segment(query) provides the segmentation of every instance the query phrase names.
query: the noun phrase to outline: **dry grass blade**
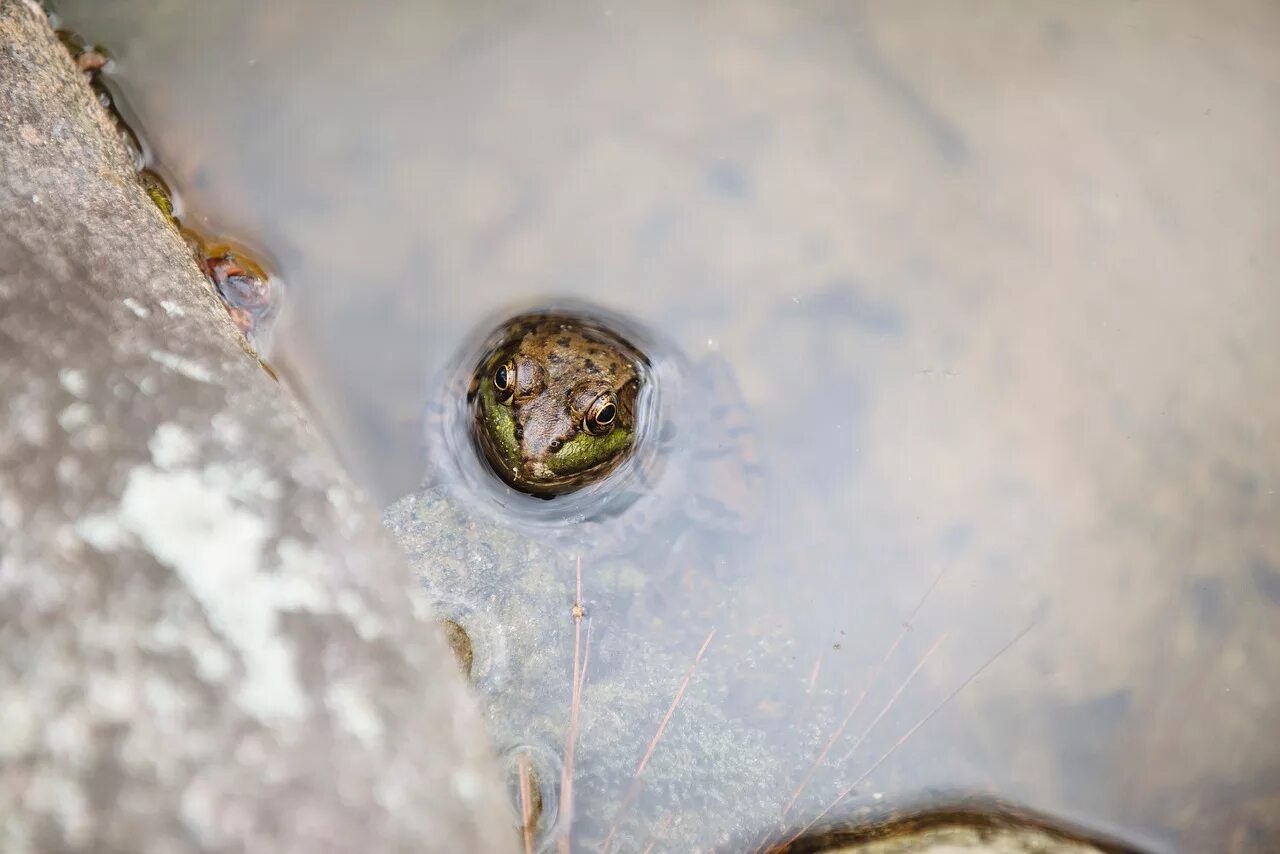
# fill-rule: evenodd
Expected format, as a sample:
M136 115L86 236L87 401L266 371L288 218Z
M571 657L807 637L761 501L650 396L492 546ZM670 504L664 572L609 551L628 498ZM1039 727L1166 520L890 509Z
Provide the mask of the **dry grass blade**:
M805 775L782 811L784 817L788 814L811 781L814 774L844 732L864 701L871 687L876 683L883 668L909 632L916 617L936 587L946 570L946 565L937 572L903 624L897 636L871 674L857 698L842 721L807 770ZM817 669L821 661L820 657L814 668L814 676L811 682L816 681Z
M839 764L843 764L852 758L869 733L895 704L905 690L918 674L925 664L935 653L946 637L944 632L917 663L911 672L901 684L881 710L862 732L847 753L839 760Z
M944 707L1033 628L1037 621L1033 620L1015 636L974 671L933 708L902 735L898 740L855 780L839 793L827 807L777 848L784 849L815 825L848 796L899 748Z
M815 699L815 689L821 673L825 652L821 649L816 656L805 686L803 700L795 717L798 719L807 716Z
M655 846L659 838L663 836L669 828L674 818L674 813L667 813L663 820L651 835L650 839L643 850L643 854L650 854Z
M681 700L693 676L697 666L710 644L716 632L714 627L709 633L701 646L678 688L672 702L662 719L647 749L638 766L625 796L616 813L608 834L602 846L602 852L608 852L617 829L619 818L638 793L641 783L641 776L661 739L670 720Z
M523 841L525 854L533 854L534 834L534 823L532 811L532 790L530 769L527 756L521 754L518 759Z
M557 848L563 854L569 854L573 817L573 786L574 764L583 685L590 652L591 625L589 620L585 652L582 642L582 622L585 612L582 603L582 571L581 556L577 557L576 564L576 596L572 611L575 623L573 671L571 675L571 703L570 722L566 739L561 785L561 817L562 828Z
M886 652L843 719L834 731L820 752L810 765L782 812L782 816L786 816L809 784L817 770L840 738L864 701L870 688L875 682L884 666L902 641L908 629L904 626L894 642Z
M698 664L716 633L716 629L713 628L704 641L683 679L675 695L635 773L636 778L640 776L644 770L662 736L692 677Z
M820 651L816 658L809 677L806 687L806 694L812 693L819 677L823 657L823 653Z
M841 765L854 754L874 727L893 706L929 659L936 651L946 637L944 632L918 661L911 672L898 687L887 703L856 739L852 747L840 761ZM838 729L836 733L810 768L804 779L783 811L784 818L812 778L817 768L859 707L866 693L865 688L862 694ZM889 653L898 645L896 641ZM889 658L887 654L881 665ZM770 834L766 834L762 839L767 839ZM756 851L762 847L757 843Z

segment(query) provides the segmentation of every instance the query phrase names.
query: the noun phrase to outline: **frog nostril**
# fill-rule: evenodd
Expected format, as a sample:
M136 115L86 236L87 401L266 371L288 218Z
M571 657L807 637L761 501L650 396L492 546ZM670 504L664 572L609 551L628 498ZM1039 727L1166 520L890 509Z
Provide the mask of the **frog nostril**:
M517 441L521 440L523 438L524 432L522 427L517 425L514 429L514 436Z

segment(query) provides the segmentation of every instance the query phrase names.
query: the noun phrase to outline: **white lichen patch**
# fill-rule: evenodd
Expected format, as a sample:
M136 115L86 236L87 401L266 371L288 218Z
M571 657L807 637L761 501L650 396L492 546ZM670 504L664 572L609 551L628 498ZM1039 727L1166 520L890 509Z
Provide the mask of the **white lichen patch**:
M152 350L148 353L151 359L166 368L174 372L203 383L214 383L214 377L210 370L203 364L187 358L160 350Z
M366 641L374 641L382 637L386 631L383 620L370 610L362 598L354 592L349 590L338 591L335 598L338 610L351 621L360 637Z
M191 696L169 680L153 676L143 683L143 703L157 720L182 720L191 712L193 705Z
M26 754L32 747L37 729L37 715L27 694L17 691L7 691L0 695L0 761L12 761Z
M24 390L7 401L7 417L11 428L17 436L30 445L43 445L48 435L49 412L43 400L44 387L37 381Z
M165 616L155 624L151 632L147 637L139 639L139 644L149 649L164 651L182 650L188 654L195 665L197 675L205 682L211 684L220 684L232 674L233 661L195 616L188 615L182 603L173 602L166 607Z
M106 553L113 552L121 547L125 535L115 515L97 514L82 517L75 522L73 528L76 535L84 542L98 551Z
M394 774L385 774L380 777L372 790L376 803L389 814L394 814L408 808L410 804L410 796L398 775Z
M320 571L324 564L321 558L311 549L287 537L277 546L278 570L272 574L272 597L278 609L299 612L332 613L331 599Z
M67 433L74 433L89 425L92 421L92 408L87 404L81 401L77 401L64 408L58 415L58 423Z
M345 683L335 683L330 685L325 694L325 705L333 719L347 732L370 749L381 749L383 742L384 728L381 718L362 692Z
M428 597L419 595L414 595L409 597L409 601L411 606L411 614L414 619L422 623L427 623L434 624L436 617L434 606L430 602Z
M0 525L9 530L17 530L23 522L24 515L21 503L11 495L5 494L0 494Z
M182 307L176 303L170 300L160 300L160 307L171 317L186 317L186 312Z
M225 490L228 494L237 499L249 503L253 503L263 500L274 503L283 497L283 488L277 480L273 479L267 470L250 462L245 461L231 464L216 464L207 466L203 473L207 482L212 486Z
M32 555L29 549L22 556L0 553L0 601L17 592L21 595L25 612L31 614L41 614L55 611L62 606L68 594L68 587L72 582L64 575L51 571L41 555ZM6 541L2 544L7 547L10 541Z
M463 801L470 801L477 800L483 792L484 786L482 779L472 770L462 767L453 774L451 782L455 792Z
M55 470L59 485L65 488L71 488L81 481L84 468L76 457L67 456L59 459Z
M54 773L44 773L33 777L23 797L23 803L26 811L54 816L62 833L61 844L70 850L87 846L92 825L88 800L78 781L68 776Z
M149 310L131 297L127 297L122 300L123 305L131 311L135 315L140 318L145 318L150 314Z
M148 445L153 460L158 467L168 470L189 466L195 462L198 451L196 441L189 431L176 423L165 422L158 425Z
M326 490L326 495L339 523L341 532L345 534L354 530L358 526L361 513L357 497L349 490L343 487L335 485Z
M86 394L88 385L87 380L83 372L73 369L63 369L59 371L59 379L64 389L71 394L79 398L83 398Z
M180 811L184 825L194 836L198 845L202 848L214 848L217 839L220 822L213 785L198 778L185 785L180 804Z
M42 744L48 752L59 759L61 764L72 767L85 767L91 762L93 755L93 739L85 717L75 711L69 711L43 723Z
M95 670L90 672L85 690L87 703L94 711L95 717L111 719L120 722L125 722L135 717L139 711L137 698L133 681L108 670Z
M337 486L332 486L326 492L326 496L332 508L338 513L339 517L343 517L351 513L353 509L351 497L345 490Z
M55 527L51 541L52 545L65 557L73 557L78 555L84 543L75 532L72 526L68 524L62 524Z
M282 500L284 496L284 488L278 480L267 478L261 480L256 484L257 494L263 499L273 503Z
M230 450L238 450L245 438L245 430L240 421L233 416L225 412L219 412L211 421L213 436L220 443Z
M308 703L297 677L293 646L279 631L279 610L283 602L292 605L302 598L295 580L262 571L263 549L269 533L263 518L236 505L225 491L213 488L194 470L167 472L143 465L130 474L119 509L122 523L158 561L174 569L194 597L200 602L211 625L238 653L245 672L236 697L246 711L264 721L301 718L309 712Z

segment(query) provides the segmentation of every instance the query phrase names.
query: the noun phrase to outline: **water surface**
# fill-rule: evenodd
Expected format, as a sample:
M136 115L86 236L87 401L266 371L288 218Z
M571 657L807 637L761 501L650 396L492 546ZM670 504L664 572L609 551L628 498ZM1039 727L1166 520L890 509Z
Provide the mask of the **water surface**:
M649 639L680 663L654 692L662 709L711 628L719 631L688 688L730 683L759 657L775 687L768 737L795 757L775 788L789 795L865 686L866 704L809 780L795 813L811 818L892 749L833 814L852 815L859 805L929 801L944 792L989 793L1171 850L1269 850L1280 846L1280 506L1279 241L1280 9L1268 2L1052 5L795 3L607 4L180 2L58 0L66 24L115 52L114 82L185 202L187 221L260 247L290 289L277 354L367 491L382 505L414 489L424 474L422 410L457 351L493 315L551 298L585 298L661 331L692 363L711 356L732 367L767 478L749 549L737 550L719 616ZM660 816L680 809L647 791L638 806ZM635 723L637 759L659 721ZM644 626L595 624L600 640ZM756 836L735 818L734 839Z

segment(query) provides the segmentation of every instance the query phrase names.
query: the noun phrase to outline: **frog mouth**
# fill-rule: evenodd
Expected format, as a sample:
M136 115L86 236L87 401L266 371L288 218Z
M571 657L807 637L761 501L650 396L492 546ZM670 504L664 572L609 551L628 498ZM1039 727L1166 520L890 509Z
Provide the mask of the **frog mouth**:
M556 474L543 463L528 463L516 470L512 471L510 477L504 475L505 467L499 474L507 484L518 491L539 497L549 499L574 490L583 484L601 478L617 466L620 460L613 457L571 474Z
M507 456L497 442L484 429L472 430L473 441L492 470L507 485L522 493L548 499L573 491L582 484L604 476L620 463L620 459L616 457L603 460L591 466L569 474L557 474L543 462L538 461L521 464Z
M575 473L566 475L557 475L543 463L527 464L521 473L521 482L512 486L522 491L548 498L571 490L585 482L600 478L620 463L616 457L602 461Z

